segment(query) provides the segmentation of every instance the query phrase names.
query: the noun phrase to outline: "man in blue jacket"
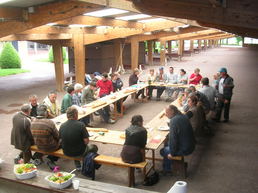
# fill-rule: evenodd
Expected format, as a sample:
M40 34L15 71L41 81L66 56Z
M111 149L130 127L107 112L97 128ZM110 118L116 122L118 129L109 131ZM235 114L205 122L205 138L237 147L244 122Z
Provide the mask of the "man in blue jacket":
M188 118L179 111L176 106L172 105L171 105L167 107L165 112L167 117L170 119L169 126L170 129L169 134L169 141L167 145L162 149L161 149L160 153L163 157L163 172L168 173L166 172L171 172L171 170L172 160L173 156L183 156L191 154L194 151L195 147L195 139L193 129L190 122Z

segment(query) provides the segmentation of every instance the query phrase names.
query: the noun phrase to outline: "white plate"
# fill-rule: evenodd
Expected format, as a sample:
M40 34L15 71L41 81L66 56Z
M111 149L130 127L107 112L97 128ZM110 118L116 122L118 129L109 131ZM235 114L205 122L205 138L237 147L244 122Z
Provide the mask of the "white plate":
M167 126L162 126L158 128L159 130L164 131L168 131L169 129L169 127Z

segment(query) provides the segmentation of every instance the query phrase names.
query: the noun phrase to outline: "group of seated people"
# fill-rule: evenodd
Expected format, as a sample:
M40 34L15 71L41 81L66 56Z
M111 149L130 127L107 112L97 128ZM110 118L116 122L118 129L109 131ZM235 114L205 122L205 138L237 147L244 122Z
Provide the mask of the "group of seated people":
M164 67L160 67L158 72L156 74L154 69L150 69L146 80L143 81L150 83L148 84L150 84L157 82L158 83L171 84L179 84L183 85L190 84L195 85L200 84L202 77L200 74L200 69L196 68L189 78L184 69L180 69L180 70L179 74L174 73L174 67L170 66L167 73L164 72ZM178 94L182 89L166 86L168 87L162 86L149 86L147 92L147 99L151 99L153 95L153 90L157 88L157 95L156 100L159 101L161 96L165 90L166 96L166 101L170 101L176 98ZM141 79L141 75L140 70L136 68L133 72L129 79L129 86L130 86L137 83L142 81ZM141 95L142 99L146 97L143 90L142 90L137 93L136 98L137 100L140 95Z
M92 81L89 85L84 88L81 84L76 84L68 87L67 92L63 98L61 108L58 105L56 92L50 92L47 97L43 100L42 104L38 104L36 94L29 97L30 104L26 104L21 107L21 111L15 114L13 118L13 126L11 134L11 144L21 151L16 161L21 158L26 163L33 159L42 162L42 154L36 153L32 155L29 147L34 144L41 150L47 152L52 152L62 147L64 154L68 156L77 157L83 157L89 152L97 152L98 148L94 145L89 145L89 135L85 127L89 122L89 117L85 117L78 121L78 108L73 105L81 106L114 92L121 90L123 83L117 74L113 74L110 81L107 74L103 73L102 78L96 82ZM208 77L201 78L202 87L199 91L193 86L181 91L179 98L180 105L182 108L181 112L176 106L171 105L166 108L165 114L170 120L169 124L170 130L168 142L161 151L161 155L164 157L163 168L166 172L171 169L171 157L178 155L187 155L193 152L195 145L195 137L202 132L206 122L206 115L215 108L215 97L219 95L218 108L216 119L220 119L222 108L225 108L224 117L228 122L230 100L232 96L232 91L234 87L233 80L227 73L227 69L223 68L220 71L221 75L216 89L210 86ZM137 163L143 161L145 152L144 149L147 142L147 132L143 125L143 118L140 114L132 117L131 126L126 129L126 136L125 141L121 155L123 161L130 163ZM56 125L51 119L57 116L61 113L66 113L68 120L60 126L58 131ZM159 81L172 80L173 68L169 67L171 75L164 75L163 68L160 68L155 80ZM136 84L138 81L139 70L136 69L129 79L129 85ZM106 122L110 123L109 107L105 107L100 113ZM181 80L183 84L187 84L187 78L185 71L181 70L180 76L174 76L175 81ZM56 165L57 157L49 155L47 163L51 169ZM197 83L196 79L201 76L196 68L194 76L190 75L190 81ZM80 170L82 164L78 161L75 161L76 168ZM150 69L150 76L154 76L154 71ZM96 88L100 88L98 96L96 94ZM158 93L160 97L163 91Z

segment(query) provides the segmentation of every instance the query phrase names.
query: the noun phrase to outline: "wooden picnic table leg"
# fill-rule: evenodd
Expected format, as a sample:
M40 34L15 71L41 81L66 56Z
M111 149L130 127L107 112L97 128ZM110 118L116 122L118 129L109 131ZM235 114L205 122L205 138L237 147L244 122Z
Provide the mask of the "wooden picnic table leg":
M152 160L153 168L155 171L155 152L152 148L151 152L152 150Z
M120 108L121 106L120 113L121 118L122 117L124 113L124 107L123 106L124 98L120 99L119 103L120 101Z
M129 183L128 186L131 187L135 185L135 175L134 174L135 168L131 167L129 167L128 170Z
M114 102L114 114L113 112L114 116L114 119L117 120L118 115L117 106L117 102Z

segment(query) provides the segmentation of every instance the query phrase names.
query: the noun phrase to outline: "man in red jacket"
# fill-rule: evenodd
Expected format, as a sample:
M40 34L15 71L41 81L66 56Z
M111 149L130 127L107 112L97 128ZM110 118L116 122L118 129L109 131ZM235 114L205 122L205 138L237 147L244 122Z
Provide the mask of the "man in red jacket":
M113 93L113 85L112 81L108 79L108 75L107 73L103 73L102 75L102 79L97 81L97 87L100 88L99 95L100 98L105 97L103 96L109 95L112 91ZM100 110L100 113L106 123L114 123L115 121L110 118L110 108L109 106L105 106L101 112Z

